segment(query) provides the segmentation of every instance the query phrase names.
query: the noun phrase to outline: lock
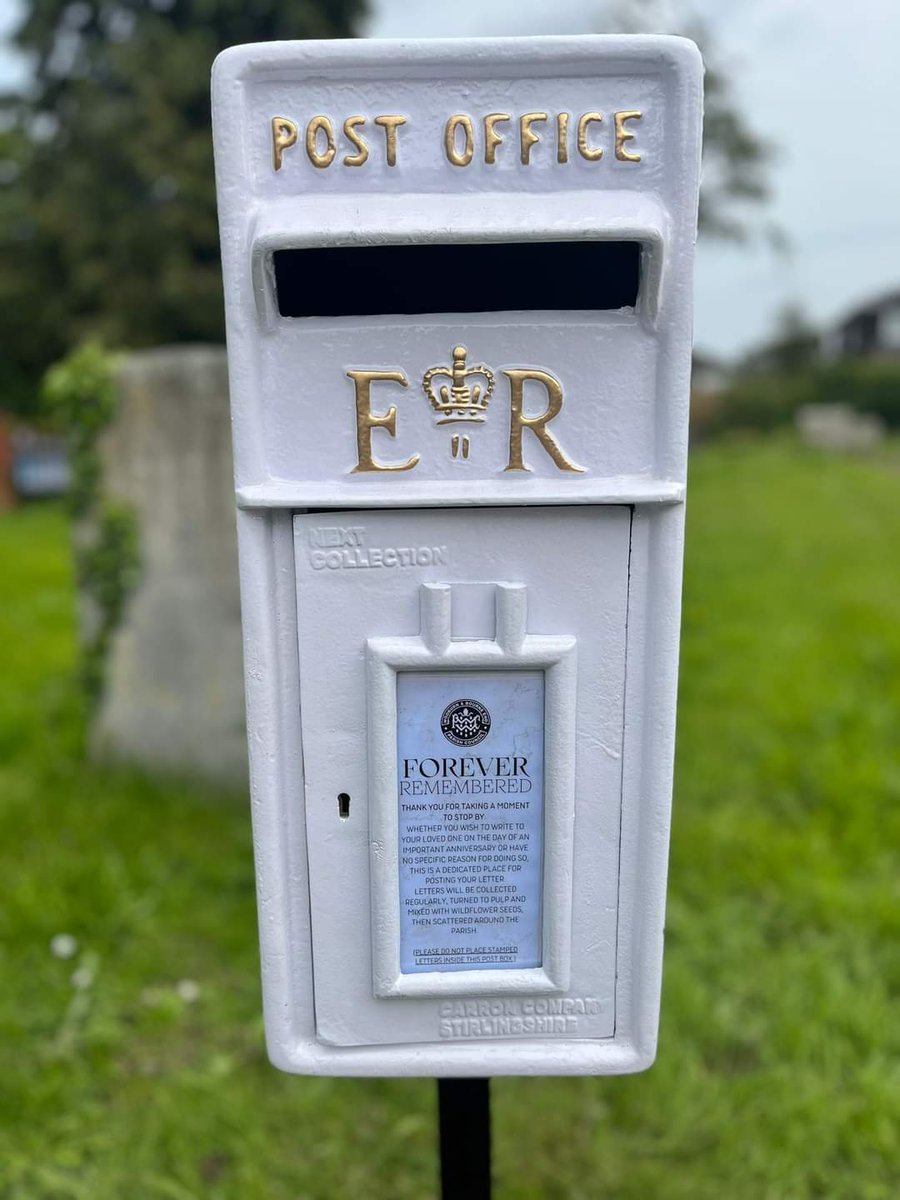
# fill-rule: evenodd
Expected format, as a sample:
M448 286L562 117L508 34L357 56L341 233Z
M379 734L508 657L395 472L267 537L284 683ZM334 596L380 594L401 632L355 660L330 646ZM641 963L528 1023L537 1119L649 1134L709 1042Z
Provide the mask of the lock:
M266 1035L271 1061L288 1072L349 1075L609 1074L650 1066L657 1042L674 735L691 345L691 285L700 156L701 64L693 44L669 37L577 37L454 41L269 43L228 49L214 65L213 112L233 422L249 743Z

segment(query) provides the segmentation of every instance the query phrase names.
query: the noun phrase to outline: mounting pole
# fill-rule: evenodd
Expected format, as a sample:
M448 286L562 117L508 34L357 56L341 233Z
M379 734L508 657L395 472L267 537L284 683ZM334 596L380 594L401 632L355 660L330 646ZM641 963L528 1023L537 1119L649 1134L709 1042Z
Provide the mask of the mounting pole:
M439 1134L442 1200L491 1200L491 1134L489 1078L466 1079L438 1079Z

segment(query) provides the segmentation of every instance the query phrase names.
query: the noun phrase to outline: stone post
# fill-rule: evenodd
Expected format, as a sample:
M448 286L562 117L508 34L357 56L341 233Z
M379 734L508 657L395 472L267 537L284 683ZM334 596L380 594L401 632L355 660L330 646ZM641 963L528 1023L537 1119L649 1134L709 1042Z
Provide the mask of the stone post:
M106 684L92 730L92 747L99 756L204 775L214 780L242 783L247 773L241 656L241 634L226 361L224 349L208 345L163 348L131 354L120 367L117 416L101 438L104 494L133 506L139 530L140 577L112 643L106 667Z

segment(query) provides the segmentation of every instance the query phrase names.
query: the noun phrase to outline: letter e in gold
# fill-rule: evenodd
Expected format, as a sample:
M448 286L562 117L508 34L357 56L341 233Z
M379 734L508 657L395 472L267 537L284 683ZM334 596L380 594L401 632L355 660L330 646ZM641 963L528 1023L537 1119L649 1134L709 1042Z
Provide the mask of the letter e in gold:
M641 119L642 113L636 110L616 112L614 116L615 130L615 155L618 160L637 163L641 161L641 155L630 151L626 149L626 143L632 140L635 135L624 127L626 121Z
M347 376L353 380L355 389L357 441L358 461L351 473L407 471L413 469L421 459L418 454L412 456L405 463L392 465L380 464L374 460L372 446L372 429L385 428L391 437L395 437L397 410L393 405L382 415L375 415L371 409L371 384L376 381L396 383L407 388L408 382L404 374L398 371L359 371L347 371Z

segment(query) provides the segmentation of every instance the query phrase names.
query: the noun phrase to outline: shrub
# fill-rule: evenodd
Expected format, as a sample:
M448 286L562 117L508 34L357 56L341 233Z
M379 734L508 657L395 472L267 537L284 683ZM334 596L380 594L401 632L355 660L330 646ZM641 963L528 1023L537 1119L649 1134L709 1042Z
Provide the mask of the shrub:
M767 431L792 424L798 409L807 404L842 404L861 412L876 414L882 418L889 428L900 429L900 359L853 358L831 363L816 364L805 370L782 374L749 374L737 377L723 395L708 431L713 434L732 429Z
M139 534L136 515L132 508L103 494L99 438L116 412L116 358L97 344L88 341L50 369L45 376L42 397L49 418L65 437L72 473L67 505L76 522L74 545L76 575L83 602L81 661L81 682L89 703L96 706L102 694L109 647L139 574Z

